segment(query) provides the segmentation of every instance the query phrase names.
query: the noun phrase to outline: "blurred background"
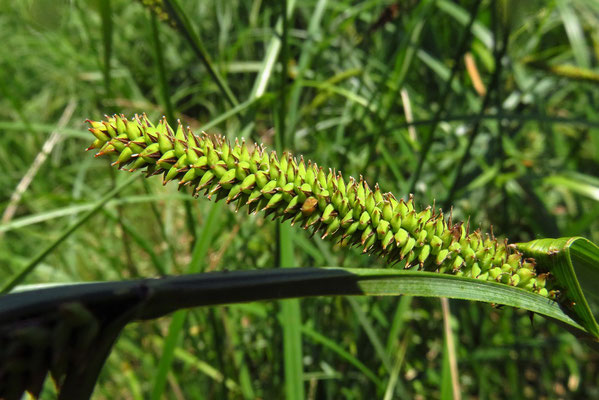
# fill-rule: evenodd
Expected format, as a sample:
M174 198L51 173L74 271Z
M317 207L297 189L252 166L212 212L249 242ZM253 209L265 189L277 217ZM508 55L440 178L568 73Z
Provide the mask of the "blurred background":
M192 127L262 142L273 148L276 129L284 129L286 149L351 176L363 176L401 198L413 192L419 206L453 207L453 216L513 242L537 238L581 235L599 243L599 0L546 1L346 0L232 0L178 1L187 21L184 29L161 10L161 1L91 0L0 0L0 281L9 278L107 192L130 176L83 151L92 141L84 121L119 112L129 117L145 111L153 121L164 115ZM137 179L44 259L26 283L101 281L186 273L197 237L206 237L207 253L201 260L201 271L273 268L276 263L276 223L191 195L157 179ZM304 395L310 399L415 398L452 398L441 304L438 299L406 298L320 298L300 300ZM273 398L284 395L284 349L277 302L256 303L190 310L176 339L172 368L158 369L171 317L127 326L105 366L93 398L102 399ZM458 382L463 398L482 399L599 398L599 358L557 325L519 310L451 300L449 319L457 356ZM295 266L384 267L383 262L294 230ZM155 391L159 374L167 380L164 392ZM54 398L50 381L42 397ZM281 21L288 15L286 32Z

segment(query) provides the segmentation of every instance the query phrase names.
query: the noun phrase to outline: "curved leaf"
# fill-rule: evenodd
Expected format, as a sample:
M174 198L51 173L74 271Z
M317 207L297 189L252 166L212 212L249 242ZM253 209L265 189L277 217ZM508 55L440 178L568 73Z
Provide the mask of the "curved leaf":
M89 308L118 308L120 304L144 303L136 319L147 319L160 317L179 309L199 306L218 305L252 301L315 296L348 295L392 296L403 295L430 297L444 297L477 301L522 308L567 324L583 333L592 332L567 313L554 301L519 288L499 283L436 273L383 269L315 268L290 268L288 269L257 270L196 274L160 278L113 282L86 283L52 286L48 288L14 293L0 297L0 324L48 312L65 303L78 302Z
M209 273L128 281L72 284L17 292L0 297L0 342L8 345L0 348L0 376L26 375L20 377L18 391L31 390L35 393L49 370L62 385L61 399L76 392L77 398L84 398L90 394L95 380L115 338L127 322L160 317L181 308L300 297L339 295L362 295L385 296L403 295L453 298L486 302L522 308L554 320L595 348L599 348L593 316L584 312L588 305L580 292L575 313L563 308L556 302L520 288L493 282L436 273L384 269L296 268ZM569 240L537 241L520 245L528 252L535 252L545 264L551 259L556 276L568 279L570 287L575 288L578 283L573 275L572 260L585 276L597 276L596 259L599 249L587 241L574 238ZM14 354L7 350L15 346L33 346L37 354L44 354L32 365L29 360L21 360L36 372L10 370L14 362ZM77 351L69 351L70 341L59 340L65 326L70 326L65 334L83 336L88 339L78 345ZM38 339L32 342L31 330L22 330L25 325L42 334L35 336L54 340ZM0 382L0 397L15 387L6 388L7 382ZM78 385L83 379L86 385Z
M599 337L599 327L596 321L599 301L597 290L599 283L599 247L583 237L570 237L572 238L549 239L540 239L525 243L518 243L516 247L527 256L533 257L541 268L551 271L565 291L561 296L567 300L564 311L576 320L590 333L595 337L596 342ZM594 307L595 315L591 307L591 303Z

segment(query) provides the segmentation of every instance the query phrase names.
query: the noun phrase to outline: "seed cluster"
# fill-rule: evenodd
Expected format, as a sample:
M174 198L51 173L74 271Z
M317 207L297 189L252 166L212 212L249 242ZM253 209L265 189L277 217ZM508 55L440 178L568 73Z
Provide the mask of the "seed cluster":
M210 198L223 199L239 208L247 206L250 212L264 211L268 215L298 224L344 245L361 246L364 251L385 257L391 265L397 264L407 269L430 271L499 282L524 289L552 299L556 298L558 291L552 289L553 278L548 272L540 273L536 269L534 260L525 258L514 246L477 230L472 232L462 223L453 223L451 216L446 220L442 212L431 207L417 212L413 197L398 200L390 193L383 193L376 184L372 190L362 177L358 180L351 177L346 181L341 174L331 170L326 171L315 163L285 153L279 158L275 152L268 153L263 146L249 146L244 142L237 141L232 145L222 137L203 134L200 138L179 123L175 132L164 118L155 126L144 114L129 120L123 116L106 117L105 121L88 121L96 139L88 149L100 149L96 156L113 153L118 157L114 164L121 168L128 166L129 172L145 167L148 175L164 174L164 184L172 180L178 180L179 184L193 187L196 198L202 192Z

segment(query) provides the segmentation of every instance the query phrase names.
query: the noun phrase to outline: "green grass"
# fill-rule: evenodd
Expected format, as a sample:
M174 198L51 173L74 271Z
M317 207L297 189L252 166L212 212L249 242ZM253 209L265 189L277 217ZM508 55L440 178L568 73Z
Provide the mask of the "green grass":
M156 180L130 182L103 210L86 219L95 203L127 177L82 151L90 143L83 120L114 112L172 116L193 127L277 145L353 176L362 174L386 190L406 197L411 189L420 205L453 201L453 215L516 241L581 234L598 243L599 97L595 84L558 71L566 64L597 72L599 7L598 1L498 2L506 7L494 11L491 1L401 1L396 14L385 11L393 1L288 1L286 10L276 1L178 1L187 34L154 19L137 1L0 1L0 139L0 213L72 100L76 110L67 126L56 131L62 136L21 198L14 217L0 225L0 282L4 287L18 271L36 264L25 283L109 280L185 273L193 270L258 269L280 266L381 266L380 261L293 230L257 216L248 216L201 199L190 201L171 184L163 188ZM395 398L446 398L451 391L441 305L435 298L320 298L203 308L151 322L131 324L125 329L102 371L94 398L278 398L303 388L306 398L383 398L389 390ZM599 396L599 358L559 326L516 309L452 300L450 309L462 398L591 398ZM474 89L462 53L471 53L487 91L486 102ZM399 90L404 89L412 109L413 121L407 120ZM42 398L53 398L50 382ZM384 15L393 16L384 24L375 24ZM217 211L217 223L208 223Z

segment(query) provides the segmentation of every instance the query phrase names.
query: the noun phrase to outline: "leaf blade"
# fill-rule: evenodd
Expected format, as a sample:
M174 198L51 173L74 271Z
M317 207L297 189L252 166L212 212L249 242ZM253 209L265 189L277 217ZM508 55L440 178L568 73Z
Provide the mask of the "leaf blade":
M599 247L582 237L566 237L557 239L540 239L525 243L518 243L516 247L527 256L534 258L540 266L554 274L561 287L566 290L567 299L573 303L568 311L578 317L580 323L586 330L599 339L599 327L587 301L579 280L577 276L577 269L591 274L591 281L599 282ZM588 293L594 293L594 290L587 290ZM573 257L576 262L576 267L573 262Z

